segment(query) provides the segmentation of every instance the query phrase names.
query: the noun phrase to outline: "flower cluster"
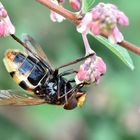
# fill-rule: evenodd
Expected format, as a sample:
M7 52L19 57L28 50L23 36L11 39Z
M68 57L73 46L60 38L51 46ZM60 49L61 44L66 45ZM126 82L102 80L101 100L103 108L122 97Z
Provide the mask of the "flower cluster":
M62 16L51 10L51 12L50 17L53 22L61 22L66 19ZM80 10L81 4L80 0L69 0L69 2L71 6L74 10ZM50 0L51 2L57 5L62 6L65 1L66 0Z
M95 35L100 35L98 34L105 35L106 35L111 43L115 43L120 42L123 40L123 36L121 32L119 30L117 26L119 25L126 26L129 24L129 21L127 16L114 5L113 4L109 4L99 3L98 5L93 8L90 12L86 13L80 24L77 26L77 30L81 33L86 32L86 33L91 32Z
M76 84L79 84L84 82L85 83L89 84L94 82L99 83L100 77L102 75L106 72L106 66L102 58L97 56L96 57L96 53L95 55L91 57L86 59L83 64L81 64L80 68L75 78Z
M1 2L0 4L0 35L1 37L5 36L9 36L10 34L14 34L15 32L15 28L11 22L7 13L7 12L3 6Z

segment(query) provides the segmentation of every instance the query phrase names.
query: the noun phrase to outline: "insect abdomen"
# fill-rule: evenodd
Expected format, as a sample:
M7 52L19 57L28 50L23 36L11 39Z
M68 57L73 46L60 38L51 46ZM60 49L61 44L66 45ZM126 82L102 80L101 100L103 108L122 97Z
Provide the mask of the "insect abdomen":
M21 87L26 90L31 90L31 91L37 86L40 81L44 76L46 74L44 69L41 65L37 60L30 56L27 56L17 51L12 51L10 50L6 52L4 60L4 63L8 71L12 77L19 85Z
M33 85L34 85L34 86L38 84L40 80L44 77L45 73L45 72L39 65L35 65L33 69L32 70L32 71L28 77L29 82Z

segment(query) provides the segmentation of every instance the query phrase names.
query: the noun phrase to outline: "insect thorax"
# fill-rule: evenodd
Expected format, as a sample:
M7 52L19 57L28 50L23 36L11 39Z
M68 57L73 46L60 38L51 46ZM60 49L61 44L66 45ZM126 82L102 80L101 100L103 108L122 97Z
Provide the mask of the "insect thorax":
M49 78L49 79L47 78L42 81L42 84L37 87L36 86L35 93L35 94L41 98L44 98L47 102L51 104L55 104L60 105L65 103L65 97L63 95L67 92L72 88L69 82L68 84L67 81L62 77L60 77L60 85L59 83L59 79L58 81L59 76L57 77ZM59 99L59 96L63 96L63 97ZM58 90L60 89L60 91ZM59 94L58 92L59 91Z

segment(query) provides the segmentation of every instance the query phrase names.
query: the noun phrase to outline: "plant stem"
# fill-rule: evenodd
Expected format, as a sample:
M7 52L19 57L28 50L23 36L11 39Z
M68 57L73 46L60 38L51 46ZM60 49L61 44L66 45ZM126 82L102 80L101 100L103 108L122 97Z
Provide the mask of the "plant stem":
M88 41L87 36L87 34L85 33L83 33L82 36L85 48L86 52L86 55L90 54L92 52L93 53L94 52L95 53L91 48Z
M76 14L75 14L68 10L60 6L53 3L49 0L35 0L38 2L52 10L61 15L72 22L73 23L77 25L79 22L78 20L77 22L77 19Z
M138 55L140 55L140 48L135 46L135 45L125 40L121 41L123 42L118 43L119 45L125 48L134 53Z
M49 0L35 0L38 2L52 10L61 15L72 22L73 23L77 26L80 22L79 18L76 16L77 15L69 11L64 8L53 3ZM118 44L134 53L140 55L140 48L129 42L125 40L124 40L120 43L118 43ZM107 36L102 35L105 37Z

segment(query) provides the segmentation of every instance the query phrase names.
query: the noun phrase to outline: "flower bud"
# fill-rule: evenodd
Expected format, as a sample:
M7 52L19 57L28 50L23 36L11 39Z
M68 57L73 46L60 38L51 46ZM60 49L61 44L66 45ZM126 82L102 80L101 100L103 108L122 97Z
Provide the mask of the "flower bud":
M69 0L69 2L71 6L74 10L80 10L81 5L80 0Z
M100 79L100 76L104 74L106 71L106 65L101 57L99 57L95 55L91 57L90 57L85 60L83 64L81 64L80 68L75 78L76 84L85 83L89 84L94 82L98 83Z
M53 22L62 22L65 18L59 14L58 14L55 12L51 10L50 17ZM57 5L59 5L58 1L56 0L49 0L52 2Z
M65 18L62 16L51 10L51 12L50 17L53 22L62 22Z
M15 32L15 28L11 22L7 13L7 12L3 6L1 2L0 3L0 37L7 36L11 35L9 34L14 34Z
M92 13L86 13L86 14L79 25L77 27L77 31L81 33L84 33L89 32L89 27L88 27L92 22Z

